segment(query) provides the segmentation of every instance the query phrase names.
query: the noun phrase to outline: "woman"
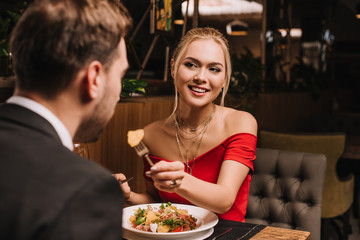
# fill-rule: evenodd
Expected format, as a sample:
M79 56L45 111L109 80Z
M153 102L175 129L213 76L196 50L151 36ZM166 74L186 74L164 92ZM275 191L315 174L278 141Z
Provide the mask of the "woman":
M166 202L192 204L205 208L218 214L220 218L237 221L244 221L247 204L249 187L255 156L257 124L253 116L246 112L223 107L224 98L228 88L231 74L231 65L228 44L223 35L213 28L197 28L191 30L184 36L175 50L171 63L171 72L176 89L175 108L172 114L167 118L150 124L144 128L145 134L143 141L149 149L154 166L150 167L146 161L144 161L147 194L140 194L132 192L127 184L121 184L129 204L139 204L153 202ZM221 93L221 104L217 106L213 103ZM118 181L126 178L123 174L117 174Z

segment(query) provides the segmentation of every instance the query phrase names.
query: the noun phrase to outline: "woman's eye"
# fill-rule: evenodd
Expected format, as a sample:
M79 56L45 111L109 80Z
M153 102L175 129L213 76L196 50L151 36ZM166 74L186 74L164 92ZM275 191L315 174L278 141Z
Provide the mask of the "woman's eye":
M187 67L196 67L196 65L190 62L186 62L184 65Z
M215 67L211 67L213 68L210 68L210 71L216 72L220 72L220 69Z

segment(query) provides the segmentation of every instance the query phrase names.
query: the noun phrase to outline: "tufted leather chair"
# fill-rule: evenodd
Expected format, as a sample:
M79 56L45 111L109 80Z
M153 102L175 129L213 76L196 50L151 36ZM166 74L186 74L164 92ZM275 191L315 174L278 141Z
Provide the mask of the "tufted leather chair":
M261 130L259 136L259 144L261 147L300 152L319 153L325 154L327 161L327 165L322 202L322 210L321 214L322 218L322 239L326 240L330 237L327 236L332 231L336 232L340 239L347 239L349 232L349 214L351 206L353 202L354 190L354 177L351 173L347 178L340 179L337 174L336 168L339 160L344 151L345 146L346 134L344 133L285 133L266 130Z
M311 240L320 240L321 218L321 207L322 195L326 166L326 157L322 154L316 154L297 152L284 151L271 149L257 148L256 153L256 159L254 162L254 172L250 186L250 190L246 218L246 222L252 223L269 225L277 227L302 230L311 232Z

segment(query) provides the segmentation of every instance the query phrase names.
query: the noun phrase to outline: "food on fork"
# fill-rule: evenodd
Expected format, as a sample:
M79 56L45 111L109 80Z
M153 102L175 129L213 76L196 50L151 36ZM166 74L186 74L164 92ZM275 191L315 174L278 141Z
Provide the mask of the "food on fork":
M153 206L148 205L147 209L139 209L135 211L134 215L131 215L129 219L135 229L143 231L159 233L178 232L189 231L197 228L197 219L190 214L184 209L178 209L173 205L170 202L165 204L163 202L158 209L151 207Z
M143 157L147 160L151 167L152 166L154 165L148 155L149 151L148 149L142 141L142 140L144 136L144 130L142 129L137 129L139 130L129 131L128 132L128 141L129 145L135 149L138 156Z
M128 131L127 135L128 139L128 143L131 147L135 147L135 146L139 145L142 140L144 136L144 130L142 129L136 129L138 130Z

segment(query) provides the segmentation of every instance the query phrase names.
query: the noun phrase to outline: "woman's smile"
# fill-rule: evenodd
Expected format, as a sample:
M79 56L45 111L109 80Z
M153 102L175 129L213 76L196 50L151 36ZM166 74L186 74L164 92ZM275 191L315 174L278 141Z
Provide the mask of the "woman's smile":
M210 90L207 89L202 87L191 85L189 85L188 88L196 95L203 95Z

